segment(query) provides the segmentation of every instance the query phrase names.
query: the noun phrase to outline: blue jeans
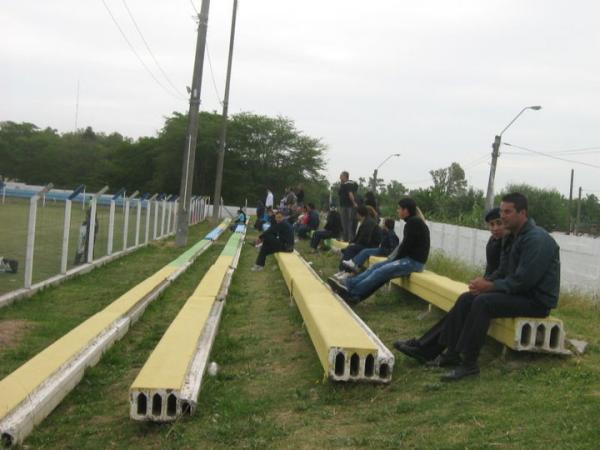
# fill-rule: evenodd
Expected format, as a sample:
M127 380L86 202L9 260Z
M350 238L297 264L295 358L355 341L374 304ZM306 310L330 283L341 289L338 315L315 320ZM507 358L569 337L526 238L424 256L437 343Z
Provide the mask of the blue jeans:
M357 301L363 300L369 296L381 286L393 278L406 276L413 272L421 272L425 265L408 257L397 260L391 261L383 261L373 265L359 275L352 277L346 279L345 283L351 298Z
M379 247L374 248L367 248L362 250L352 259L356 266L361 267L367 262L370 256L383 256L384 250Z

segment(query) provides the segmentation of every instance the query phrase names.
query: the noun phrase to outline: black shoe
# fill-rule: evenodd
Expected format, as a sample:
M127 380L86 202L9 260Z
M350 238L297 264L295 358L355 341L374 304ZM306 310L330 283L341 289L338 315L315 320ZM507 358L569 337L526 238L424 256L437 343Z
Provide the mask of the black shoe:
M399 340L395 341L394 345L396 345L396 343L401 344L402 344L417 348L420 348L420 344L418 339L414 338L411 338L407 340Z
M330 277L326 280L330 286L336 293L340 294L344 293L348 294L348 289L343 282L339 280L334 277Z
M406 355L416 360L421 363L425 363L428 359L420 353L420 349L418 347L409 345L404 341L400 340L393 343L394 348Z
M462 365L462 360L459 354L453 353L444 353L439 355L434 359L426 363L427 367L435 368L444 367L454 367Z
M461 364L453 370L441 376L440 380L443 382L447 382L458 381L466 377L477 375L481 372L477 364L467 365Z

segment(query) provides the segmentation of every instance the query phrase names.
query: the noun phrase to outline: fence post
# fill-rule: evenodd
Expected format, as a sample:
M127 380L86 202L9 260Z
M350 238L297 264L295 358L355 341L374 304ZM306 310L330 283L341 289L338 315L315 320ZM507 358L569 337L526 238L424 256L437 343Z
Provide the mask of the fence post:
M166 204L166 197L162 199L161 218L161 222L160 233L160 237L163 237L164 235L165 220Z
M146 209L147 208L146 215L146 219L145 240L145 244L147 244L149 240L150 221L151 213L151 209L152 201L156 198L157 194L154 194L154 195L147 199Z
M52 189L53 185L54 184L50 183L37 193L30 198L30 206L28 222L28 227L25 262L24 281L24 287L27 289L31 288L34 250L36 225L37 207L37 202L42 194Z
M127 250L128 232L129 213L130 203L129 198L125 198L124 201L124 215L123 236L123 250Z
M154 214L153 233L153 240L156 240L157 238L157 232L158 216L158 212L159 204L158 200L155 200L154 203L155 207L154 210Z
M139 192L137 189L133 194L126 198L125 203L124 219L124 223L123 250L127 250L128 236L129 216L130 208L130 204L131 200L135 199Z
M25 264L25 273L24 288L29 289L32 283L32 272L35 237L37 207L38 195L35 195L30 198L30 205L28 223L27 240Z
M72 202L69 197L65 203L64 225L63 232L63 237L60 274L65 274L67 270L68 249L70 228L71 214Z
M166 231L167 235L169 235L171 230L172 210L172 205L173 205L172 201L169 201L168 204L168 209L167 220Z
M107 255L111 255L113 250L114 231L115 209L115 202L114 198L110 200L109 212L108 233L107 251Z
M141 219L141 204L142 200L141 199L137 199L137 204L136 223L135 244L136 248L139 244L140 229Z
M85 262L91 263L93 260L93 255L95 240L96 218L97 203L98 199L104 193L108 190L108 186L104 186L101 190L94 195L90 203L91 210L90 211L90 218L88 240L88 244L87 261Z

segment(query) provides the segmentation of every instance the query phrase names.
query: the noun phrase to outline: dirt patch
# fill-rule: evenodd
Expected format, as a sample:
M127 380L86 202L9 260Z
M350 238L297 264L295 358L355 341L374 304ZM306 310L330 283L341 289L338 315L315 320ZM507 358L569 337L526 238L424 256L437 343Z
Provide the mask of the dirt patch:
M16 345L28 331L32 329L34 325L33 323L25 320L4 320L0 322L0 348L7 348Z

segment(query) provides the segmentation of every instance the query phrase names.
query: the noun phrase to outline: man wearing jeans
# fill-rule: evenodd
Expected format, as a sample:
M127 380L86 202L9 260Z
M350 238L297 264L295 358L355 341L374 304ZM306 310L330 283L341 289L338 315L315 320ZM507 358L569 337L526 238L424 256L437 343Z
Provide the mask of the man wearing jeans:
M552 308L557 306L560 287L560 264L559 247L551 236L528 217L528 205L527 198L518 192L504 195L500 207L500 215L505 228L511 233L512 243L508 253L502 253L500 267L488 280L482 277L472 280L469 284L469 291L461 295L446 317L438 342L432 342L433 349L439 353L446 349L440 357L440 366L457 366L454 370L442 375L441 381L453 381L479 374L478 357L485 340L491 320L495 318L527 316L528 317L546 317ZM415 359L432 354L421 347L414 352L401 351Z
M410 198L404 198L399 201L398 214L405 222L402 242L395 249L386 261L375 264L360 274L353 277L338 278L332 277L328 280L333 289L337 292L349 303L358 303L369 296L392 278L406 276L413 272L418 272L422 271L429 254L430 244L429 230L423 219L418 215L416 202Z

